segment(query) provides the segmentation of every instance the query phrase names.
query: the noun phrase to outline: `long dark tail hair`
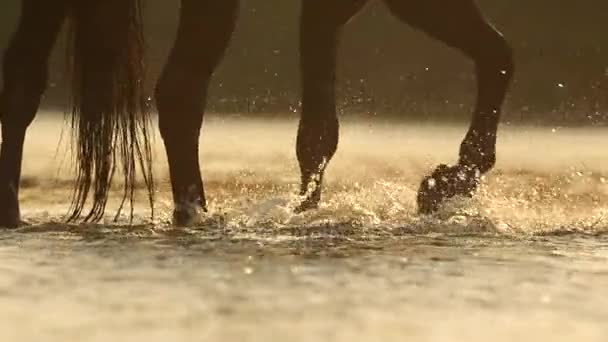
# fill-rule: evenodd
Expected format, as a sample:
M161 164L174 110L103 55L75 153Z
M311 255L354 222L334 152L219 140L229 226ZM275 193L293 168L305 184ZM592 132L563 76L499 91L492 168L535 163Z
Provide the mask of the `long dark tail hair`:
M154 202L154 185L152 167L152 156L149 129L150 121L147 103L144 92L144 45L141 0L110 1L115 8L105 12L109 17L98 18L103 14L91 12L90 1L76 1L70 13L69 21L70 50L68 55L73 77L71 121L76 159L76 181L68 220L100 221L104 215L112 183L117 169L123 178L121 201L116 216L116 220L128 202L130 206L130 218L133 218L134 198L137 185L137 169L141 170L153 216ZM91 209L83 218L83 213L88 197L92 197ZM90 23L92 17L97 19L94 24Z

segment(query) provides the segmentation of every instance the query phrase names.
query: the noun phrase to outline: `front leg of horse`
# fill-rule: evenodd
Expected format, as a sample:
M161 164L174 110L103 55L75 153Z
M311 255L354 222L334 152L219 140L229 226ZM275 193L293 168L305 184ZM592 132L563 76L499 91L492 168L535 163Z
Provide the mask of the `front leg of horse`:
M180 21L176 41L156 89L156 97L159 114L159 126L167 154L174 202L173 223L179 226L197 224L200 216L207 208L199 161L199 140L207 98L207 89L212 75L217 65L221 60L235 26L239 0L182 0L180 11Z
M14 109L10 108L11 98L17 95L5 90L0 96L0 120L2 123L2 143L0 149L0 228L15 228L21 225L21 219L18 194L19 188L20 168L25 134L25 130L16 127L8 122L8 116L3 113L14 112Z
M39 106L41 97L47 83L47 60L54 42L65 16L66 5L63 1L43 2L24 0L22 3L20 23L4 55L3 68L3 88L0 92L0 118L2 134L2 142L0 150L0 228L14 228L24 224L21 220L19 204L19 186L25 137L27 128L34 118Z
M10 175L7 171L12 166L12 162L8 162L9 159L16 160L10 156L6 156L2 164L0 172L0 228L16 228L22 224L19 205L18 192L18 184L14 175Z
M422 181L418 194L417 200L420 213L429 214L436 211L444 201L455 196L472 196L479 184L480 177L494 167L496 160L496 140L501 108L507 88L513 72L513 64L510 50L500 35L496 34L495 52L482 53L476 58L479 89L478 101L471 125L460 147L458 164L453 166L439 165L433 173Z
M302 80L302 112L298 132L296 150L301 172L301 186L300 193L303 201L295 208L295 212L302 212L317 207L321 197L322 184L325 170L328 164L335 153L338 145L339 127L336 109L336 98L335 92L337 51L341 29L349 20L363 8L368 0L338 0L334 1L318 0L307 0L302 2L301 24L300 31L300 45L301 63L300 68Z
M12 88L13 83L9 82L5 90L0 96L0 120L2 124L2 144L0 150L0 227L9 228L15 228L23 224L20 213L19 200L19 184L21 177L21 168L25 138L27 127L32 120L37 110L39 100L31 94L33 98L22 96L26 93L14 92ZM8 75L12 74L9 70Z
M2 132L2 142L0 150L0 227L9 228L15 228L23 224L21 220L19 201L19 184L21 177L21 169L26 130L33 119L38 107L41 88L29 86L19 81L11 80L12 73L6 68L9 82L5 82L6 86L0 97L0 117ZM30 90L34 90L30 95ZM19 87L16 89L12 86Z
M418 192L417 200L420 213L428 214L437 210L444 201L455 196L472 196L479 184L480 177L494 167L496 160L496 145L497 131L503 102L514 71L514 66L511 48L501 34L484 20L474 2L467 0L455 0L447 4L438 0L432 0L437 2L437 8L429 5L409 9L408 14L403 16L415 15L418 10L421 15L410 21L416 26L451 46L459 49L475 61L478 89L477 101L470 127L460 147L458 163L453 166L439 165L432 174L424 179ZM442 7L448 6L449 11L440 12L435 9ZM397 12L402 8L394 4L392 8ZM451 16L449 20L441 16L449 12Z
M498 125L500 117L500 110L513 68L508 49L503 49L504 53L489 59L492 63L485 61L486 65L478 66L479 90L479 99L472 123L460 147L458 163L453 166L439 165L430 176L426 177L422 182L419 189L417 199L419 212L423 214L429 214L437 211L443 202L455 196L472 196L478 187L481 176L489 171L494 167L496 160L496 141Z
M296 209L297 213L316 208L321 198L322 183L325 170L331 158L335 153L338 144L339 126L335 113L333 115L325 116L308 121L304 119L301 120L298 133L297 146L297 156L300 164L301 178L301 183L300 194L302 201Z

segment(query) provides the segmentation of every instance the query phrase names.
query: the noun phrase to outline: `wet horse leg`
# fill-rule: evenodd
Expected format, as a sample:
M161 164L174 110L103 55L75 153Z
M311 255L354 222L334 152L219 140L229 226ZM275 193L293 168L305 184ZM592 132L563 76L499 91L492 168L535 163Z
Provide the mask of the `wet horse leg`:
M197 217L200 210L206 210L206 202L199 164L199 139L207 97L207 90L212 74L223 56L235 26L239 0L182 0L179 26L176 40L167 64L157 86L156 93L157 106L159 111L159 125L168 159L175 208L173 218L174 224L181 225L192 223Z
M39 106L41 97L46 87L48 68L47 64L49 56L59 31L65 18L67 5L65 1L44 1L24 0L22 2L20 23L4 55L4 88L0 94L0 117L2 136L2 144L0 154L0 227L15 227L21 224L18 195L24 142L27 128L34 118Z
M480 175L490 170L495 164L497 130L502 106L509 83L513 73L513 61L511 49L501 34L485 20L473 0L385 0L392 12L402 20L450 46L462 51L475 62L478 88L477 101L470 127L461 145L458 164L451 167L440 165L433 173L422 182L418 195L419 212L424 213L435 212L443 201L457 195L470 195L477 187Z
M335 96L336 64L338 46L341 29L353 16L359 12L368 1L364 0L303 0L302 4L300 42L302 89L302 111L298 131L296 150L301 172L301 189L300 194L303 198L303 202L296 208L296 213L315 208L320 200L323 176L327 165L337 149L339 132L339 125L336 110Z

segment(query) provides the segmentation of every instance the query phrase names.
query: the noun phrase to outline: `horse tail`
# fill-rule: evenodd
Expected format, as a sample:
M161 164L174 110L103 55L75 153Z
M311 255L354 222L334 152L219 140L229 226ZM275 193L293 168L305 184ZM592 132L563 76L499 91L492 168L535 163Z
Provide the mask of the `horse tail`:
M132 221L138 168L141 172L153 217L154 213L154 188L150 134L150 118L144 91L144 77L145 69L143 61L144 47L141 0L115 0L98 2L83 1L75 2L68 18L69 32L68 57L72 75L71 122L76 162L76 179L68 221L74 221L81 218L86 222L97 222L104 216L114 176L118 172L123 179L122 196L115 219L119 217L126 204L130 204L130 217ZM90 211L83 217L83 213L90 196L92 200Z

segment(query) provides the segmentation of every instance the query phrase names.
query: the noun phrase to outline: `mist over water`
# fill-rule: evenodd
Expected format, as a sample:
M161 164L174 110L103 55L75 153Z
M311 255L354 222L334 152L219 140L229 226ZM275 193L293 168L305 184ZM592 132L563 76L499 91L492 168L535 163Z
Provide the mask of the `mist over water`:
M25 151L22 213L31 226L0 234L0 336L1 340L38 341L177 340L258 341L275 340L316 341L402 341L408 338L423 341L547 340L560 341L605 341L608 333L605 322L608 318L608 151L608 129L599 128L546 128L503 125L500 129L497 167L486 178L477 196L453 201L433 218L416 215L415 193L422 178L439 163L454 163L466 127L352 119L342 121L340 147L328 170L321 209L300 215L291 214L290 207L296 203L299 175L294 146L297 121L288 115L285 120L244 118L237 115L209 115L203 131L201 157L210 211L196 227L176 228L170 227L171 200L162 141L156 136L157 216L151 223L144 195L137 204L135 226L126 225L125 216L116 225L110 208L107 223L98 225L69 225L60 223L69 206L71 179L68 129L54 116L41 115L31 127Z

